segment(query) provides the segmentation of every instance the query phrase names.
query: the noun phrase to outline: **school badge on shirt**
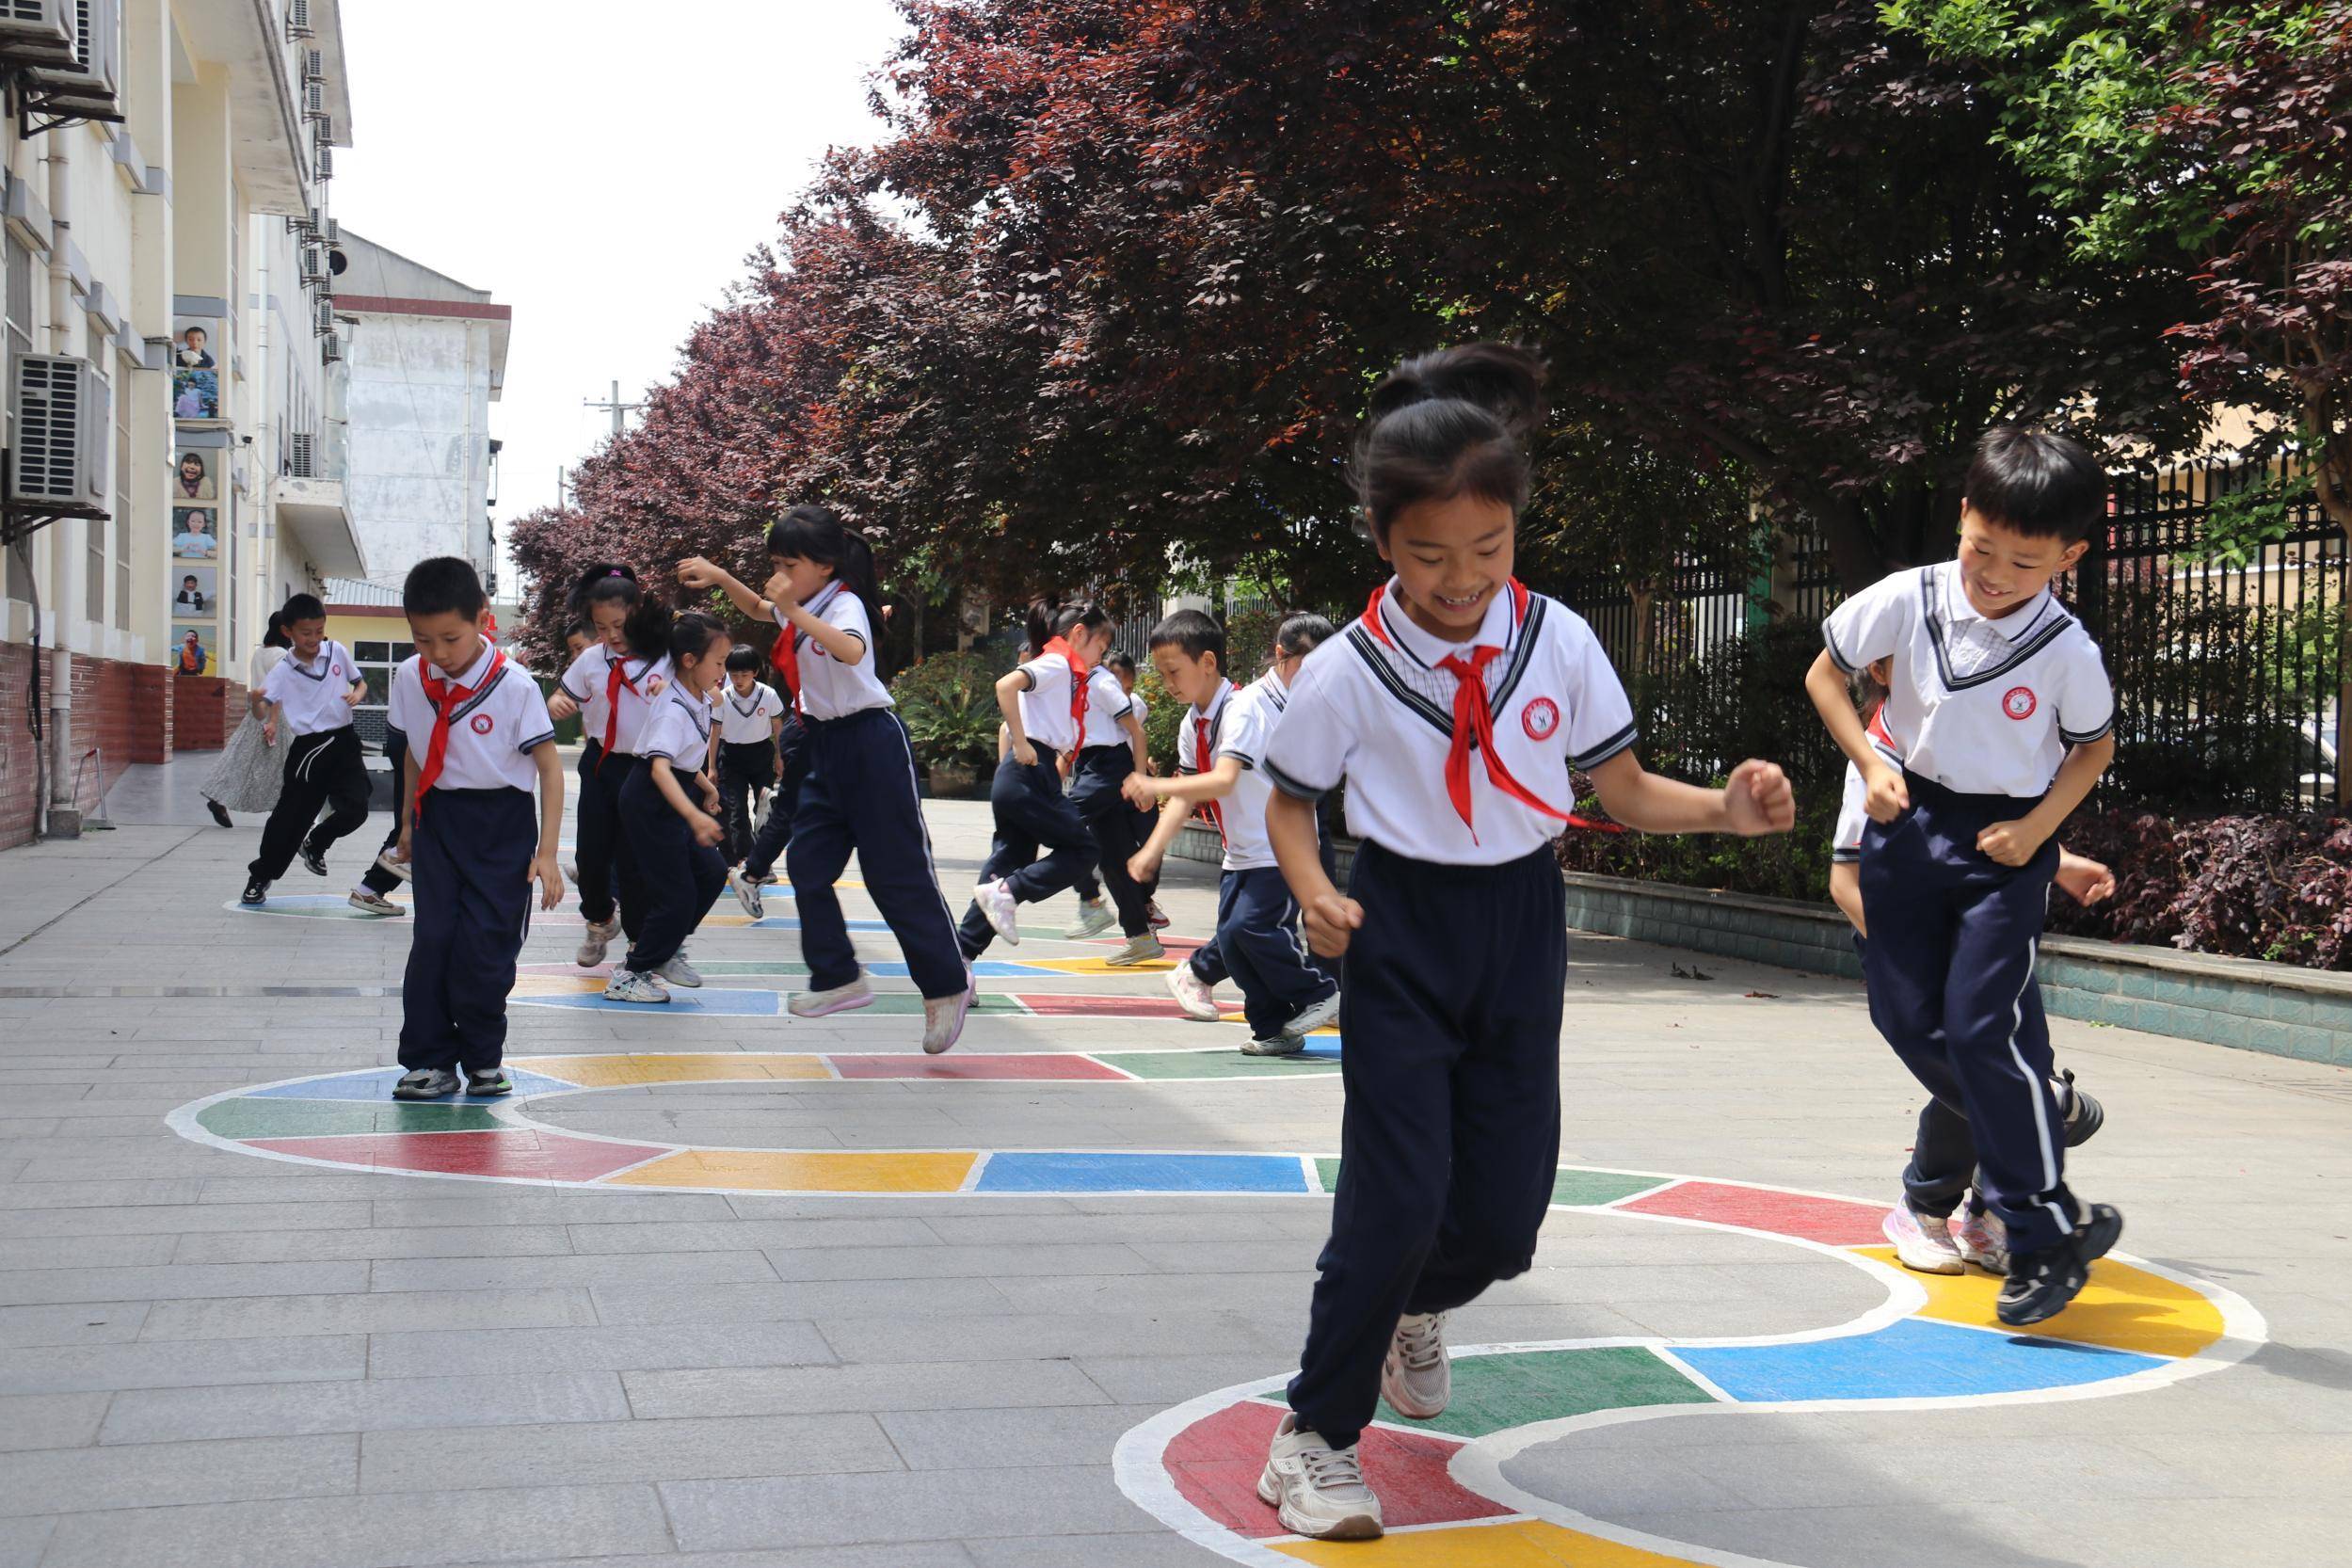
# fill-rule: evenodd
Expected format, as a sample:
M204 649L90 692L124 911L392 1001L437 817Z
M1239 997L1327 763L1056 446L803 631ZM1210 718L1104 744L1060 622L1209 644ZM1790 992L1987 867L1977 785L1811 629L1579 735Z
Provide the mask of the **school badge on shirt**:
M493 728L493 719L489 713L476 713L470 722L470 726L473 732L479 735L488 735Z
M1556 703L1547 697L1537 696L1523 709L1522 719L1523 729L1530 739L1540 742L1548 740L1558 729L1560 722L1560 712Z
M2003 711L2011 720L2023 721L2032 716L2038 706L2036 696L2030 688L2021 685L2008 690L2002 700Z

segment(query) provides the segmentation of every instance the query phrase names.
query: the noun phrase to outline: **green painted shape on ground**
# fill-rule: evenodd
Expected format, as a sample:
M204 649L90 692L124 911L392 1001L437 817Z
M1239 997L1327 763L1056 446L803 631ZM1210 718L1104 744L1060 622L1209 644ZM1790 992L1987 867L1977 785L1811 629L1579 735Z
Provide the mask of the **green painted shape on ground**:
M1178 1080L1244 1076L1323 1076L1337 1073L1341 1064L1328 1059L1255 1057L1242 1054L1237 1049L1212 1049L1200 1051L1093 1053L1099 1062L1144 1080Z
M1315 1161L1319 1177L1322 1190L1326 1192L1336 1192L1338 1179L1340 1160L1335 1158L1320 1158Z
M1595 1171L1563 1168L1557 1174L1552 1201L1556 1205L1574 1207L1594 1207L1610 1203L1666 1185L1670 1178L1616 1172Z
M1585 1349L1463 1357L1452 1361L1452 1394L1444 1416L1430 1421L1407 1420L1383 1400L1377 1413L1383 1421L1474 1439L1512 1428L1617 1408L1712 1402L1709 1395L1656 1355L1640 1347L1597 1347Z
M408 1103L245 1097L219 1102L198 1114L199 1125L215 1135L232 1139L280 1138L385 1132L414 1132L495 1129L507 1125L495 1120L488 1107L476 1104Z

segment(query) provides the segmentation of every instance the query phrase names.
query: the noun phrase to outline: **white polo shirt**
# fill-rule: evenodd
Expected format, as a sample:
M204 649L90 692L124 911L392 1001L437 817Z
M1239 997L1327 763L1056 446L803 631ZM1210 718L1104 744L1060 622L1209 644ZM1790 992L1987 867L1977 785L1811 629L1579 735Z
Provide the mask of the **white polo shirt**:
M1438 662L1482 645L1503 649L1483 670L1498 759L1523 788L1560 811L1574 809L1569 768L1590 769L1628 748L1637 739L1630 705L1604 649L1582 617L1544 595L1506 592L1496 597L1474 643L1449 643L1419 630L1394 602L1394 579L1372 612L1318 648L1304 663L1262 765L1275 788L1312 801L1345 779L1349 829L1396 854L1437 864L1493 866L1526 856L1558 837L1566 824L1520 803L1490 781L1483 758L1471 751L1469 790L1475 830L1457 811L1446 784L1456 680Z
M781 698L773 686L755 679L750 697L740 696L729 680L715 689L718 700L716 709L724 743L736 745L771 744L774 734L774 720L781 717L785 710Z
M637 754L647 758L664 758L671 762L676 772L700 772L708 759L710 736L713 718L709 705L673 681L642 727Z
M1090 668L1087 687L1088 704L1083 749L1113 745L1125 748L1130 744L1119 721L1134 710L1133 700L1121 687L1115 675L1102 665Z
M1148 705L1139 691L1128 691L1127 696L1139 727L1148 727Z
M779 607L772 613L786 635L793 635L800 680L799 705L805 715L820 721L841 718L869 709L892 707L893 700L878 676L870 618L863 600L835 581L802 606L812 616L856 637L860 645L857 659L846 662L835 658L812 638L794 631Z
M553 725L536 683L529 673L509 660L482 690L475 691L454 710L436 789L515 789L529 792L535 789L537 774L531 751L553 741ZM405 734L420 766L429 751L437 708L424 689L423 657L413 654L397 667L391 686L387 718ZM454 684L471 690L486 677L496 649L486 642L474 662Z
M1240 762L1241 771L1232 792L1219 802L1224 847L1223 869L1233 872L1277 865L1266 826L1266 810L1273 787L1261 764L1286 710L1290 692L1277 673L1270 672L1223 703L1222 724L1212 719L1216 733L1212 745L1212 763L1231 757Z
M1968 604L1958 563L1944 562L1892 574L1841 604L1823 624L1825 643L1834 663L1850 673L1884 657L1894 661L1885 717L1890 732L1909 739L1905 763L1912 772L1960 792L2029 799L2045 793L2071 746L2097 740L2112 728L2115 702L2099 649L2080 622L2046 590L2008 616L1989 620Z
M1832 862L1859 862L1862 840L1868 819L1866 808L1867 790L1858 767L1850 761L1847 764L1840 808L1832 837ZM1873 714L1865 729L1873 750L1898 770L1905 764L1901 750L1885 727L1883 704Z
M612 750L622 755L638 753L641 729L661 695L672 682L670 661L665 657L651 660L616 653L608 644L599 643L584 650L567 670L560 688L583 705L583 739L602 742L610 717L606 703L610 666L619 664L629 683L619 688Z
M307 736L351 726L355 719L346 695L360 680L357 664L349 650L331 638L323 640L315 656L306 664L293 649L270 671L263 685L262 696L282 707L284 724L294 736Z
M1018 666L1032 685L1017 696L1024 731L1032 742L1050 747L1059 753L1068 753L1078 739L1071 711L1071 665L1059 652L1041 655Z

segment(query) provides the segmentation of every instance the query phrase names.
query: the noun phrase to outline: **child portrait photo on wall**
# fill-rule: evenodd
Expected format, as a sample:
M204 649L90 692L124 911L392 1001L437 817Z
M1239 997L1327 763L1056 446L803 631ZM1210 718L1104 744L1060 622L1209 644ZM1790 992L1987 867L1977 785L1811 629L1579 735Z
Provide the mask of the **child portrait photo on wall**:
M190 448L182 451L175 462L173 482L169 493L175 502L191 501L212 501L216 495L211 455L200 449Z
M182 559L213 559L217 553L217 536L215 511L207 507L173 507L173 554Z

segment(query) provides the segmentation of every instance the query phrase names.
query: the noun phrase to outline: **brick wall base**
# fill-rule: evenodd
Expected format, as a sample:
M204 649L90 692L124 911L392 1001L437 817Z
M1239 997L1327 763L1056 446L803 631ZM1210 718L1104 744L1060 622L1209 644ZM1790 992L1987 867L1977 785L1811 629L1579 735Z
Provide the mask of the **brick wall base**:
M243 712L243 687L218 679L200 678L185 682L207 690L184 693L176 690L169 671L160 667L71 656L72 690L72 767L79 775L75 805L86 812L95 810L106 788L132 763L168 762L173 755L176 728L187 725L196 738L189 748L220 747L225 740L224 714ZM54 656L24 645L0 643L0 850L31 841L36 828L38 776L36 748L27 713L27 699L35 657L41 659L43 726L53 696L48 684Z

